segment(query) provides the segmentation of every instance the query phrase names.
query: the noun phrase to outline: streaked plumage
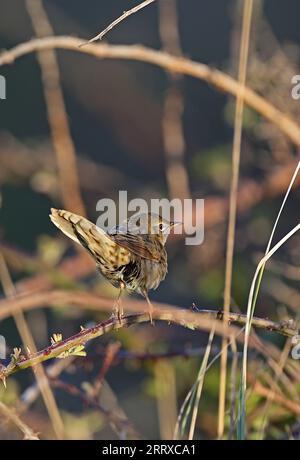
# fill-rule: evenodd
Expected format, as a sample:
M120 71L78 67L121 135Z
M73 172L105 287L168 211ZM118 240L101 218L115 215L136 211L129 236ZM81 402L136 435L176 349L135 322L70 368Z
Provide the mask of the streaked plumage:
M94 259L100 272L117 288L139 293L147 299L150 309L151 320L151 304L148 297L148 289L156 289L167 273L167 254L164 246L170 229L175 224L169 222L154 214L138 214L114 228L107 233L88 220L76 214L63 210L51 209L50 220L64 233L73 240L82 245L91 255ZM146 226L146 233L141 233L141 225L136 225L142 221Z

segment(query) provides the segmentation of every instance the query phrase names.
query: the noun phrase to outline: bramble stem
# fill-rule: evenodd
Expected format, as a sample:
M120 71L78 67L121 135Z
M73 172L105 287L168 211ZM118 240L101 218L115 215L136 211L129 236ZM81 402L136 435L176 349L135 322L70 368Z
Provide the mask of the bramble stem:
M13 355L10 363L6 366L0 365L0 379L5 381L7 377L17 372L34 366L39 363L55 358L76 354L76 348L84 346L86 342L101 336L111 331L137 324L150 321L148 312L134 314L127 315L120 321L116 318L112 317L88 329L82 329L79 333L64 340L56 342L40 351L27 357L21 354L17 356ZM223 312L214 310L200 310L193 312L188 310L176 309L153 309L153 316L154 319L177 324L192 329L204 329L209 330L214 322L216 326L216 331L220 336L224 333L222 325ZM292 320L276 322L261 318L254 317L252 326L279 333L286 336L291 337L298 334L298 330ZM247 316L237 313L229 313L229 323L235 323L241 325L245 325ZM228 333L232 335L234 327L230 326Z

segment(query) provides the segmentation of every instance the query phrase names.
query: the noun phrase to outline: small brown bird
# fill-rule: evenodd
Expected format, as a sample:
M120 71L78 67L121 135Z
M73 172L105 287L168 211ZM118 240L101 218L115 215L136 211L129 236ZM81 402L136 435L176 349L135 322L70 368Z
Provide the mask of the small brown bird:
M115 311L120 321L124 311L120 306L120 296L124 289L130 292L137 292L145 297L149 306L149 315L152 324L152 305L148 296L148 289L156 289L167 274L167 254L165 245L170 229L180 223L167 221L155 214L136 214L118 226L113 228L107 233L83 217L67 211L51 208L50 220L65 234L88 250L94 259L99 270L113 286L119 288L119 294L116 302Z

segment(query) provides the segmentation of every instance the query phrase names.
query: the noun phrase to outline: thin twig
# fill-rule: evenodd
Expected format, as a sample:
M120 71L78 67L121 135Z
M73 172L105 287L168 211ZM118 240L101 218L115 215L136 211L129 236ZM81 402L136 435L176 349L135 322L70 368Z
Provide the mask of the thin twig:
M79 398L83 403L87 405L95 408L107 419L111 426L116 432L120 438L124 436L124 431L129 434L136 439L140 437L125 415L119 415L117 412L108 410L99 403L96 398L89 395L85 393L73 384L68 382L63 381L57 378L51 379L51 383L54 387L62 390L71 395Z
M78 395L83 402L98 409L108 421L111 425L113 429L116 429L118 435L124 433L132 434L136 438L140 437L129 421L122 409L118 408L118 411L112 411L102 406L99 396L95 391L94 395L87 394L78 389L70 391L71 387L70 387L59 379L60 374L70 366L72 362L81 359L75 356L71 356L67 358L56 360L53 364L46 367L45 370L50 381L50 382L54 387L58 387L76 396L78 391ZM35 383L24 391L21 397L21 401L17 407L20 413L24 412L37 398L39 394L39 388ZM99 361L101 354L97 353L97 364ZM105 389L108 389L108 384L106 383ZM107 354L106 352L103 357L106 358ZM120 344L115 342L111 345ZM110 387L109 390L113 393L112 389ZM106 365L105 372L108 370ZM110 358L114 360L114 356ZM87 359L90 360L90 355ZM113 362L110 363L112 366ZM104 367L103 363L102 370Z
M289 411L299 417L300 415L300 404L294 401L289 399L277 392L266 387L259 382L257 380L256 382L253 389L259 395L266 398L266 399L270 398L276 403L284 407Z
M154 2L156 0L145 0L145 1L129 10L124 12L123 14L111 23L103 30L97 35L91 39L87 41L80 44L79 47L82 47L98 40L102 40L103 37L111 30L121 22L131 15L137 12L143 8Z
M18 412L22 413L29 409L30 406L35 402L38 397L40 393L40 388L35 381L33 384L26 388L22 394L21 393L20 401L17 406ZM57 360L52 364L46 367L45 371L49 379L53 379L58 378L61 373L71 365L71 364L76 358L75 356L71 356L63 360Z
M13 409L8 407L4 403L0 401L0 413L5 417L14 423L24 435L24 440L39 440L39 438L37 434L25 423L24 423Z
M129 360L144 362L145 361L153 361L166 359L179 358L194 358L203 357L206 351L206 347L200 347L190 348L188 345L186 348L174 349L163 351L155 351L143 352L135 351L121 350L116 354L112 365L115 365L121 362ZM105 350L98 350L93 353L88 355L85 360L86 361L96 363L94 362L99 362L99 357L105 357ZM211 356L213 356L221 351L219 346L212 346ZM258 356L257 352L254 351L251 357L256 359ZM235 353L229 351L229 355L232 359L235 355ZM237 352L237 355L241 355L241 352Z
M113 342L107 346L105 355L103 363L99 373L95 381L94 388L94 397L96 398L100 393L105 377L111 366L112 365L118 351L120 350L121 344L120 342Z

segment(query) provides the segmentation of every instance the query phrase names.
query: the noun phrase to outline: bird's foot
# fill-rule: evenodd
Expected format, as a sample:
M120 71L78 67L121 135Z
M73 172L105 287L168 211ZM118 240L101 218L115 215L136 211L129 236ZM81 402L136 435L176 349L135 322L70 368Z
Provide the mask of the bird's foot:
M220 308L217 313L216 318L219 320L223 320L224 316L224 311Z
M149 319L152 326L154 326L155 325L153 319L152 313L152 309L149 309Z
M118 314L117 317L120 325L122 324L122 320L124 316L123 312L119 311L118 310Z
M122 324L122 320L124 317L124 313L119 310L114 310L111 314L110 318L115 321L116 320L120 323L118 324Z

